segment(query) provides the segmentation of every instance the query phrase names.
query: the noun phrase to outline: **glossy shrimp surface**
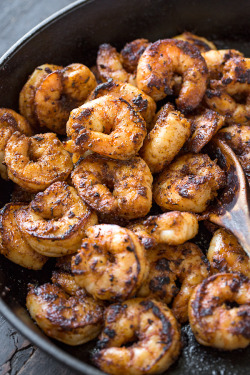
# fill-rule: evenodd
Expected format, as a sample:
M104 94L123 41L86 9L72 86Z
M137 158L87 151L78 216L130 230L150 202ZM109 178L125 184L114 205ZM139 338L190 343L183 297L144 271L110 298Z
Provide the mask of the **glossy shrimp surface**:
M209 203L217 196L217 190L225 185L225 174L218 165L205 154L193 154L189 153L179 157L174 162L164 169L154 184L153 189L153 196L157 204L164 210L172 210L189 211L197 213L203 212L207 208Z
M219 273L204 280L194 291L189 302L189 321L193 332L198 342L203 345L215 347L224 350L232 350L240 348L244 348L249 345L250 341L249 323L250 311L250 280L243 275L227 273Z
M175 74L181 75L183 79L182 86L176 103L179 110L188 112L196 108L201 101L206 89L207 69L205 61L196 47L189 43L181 40L166 39L157 41L146 48L139 61L137 69L137 84L140 89L157 101L173 93L173 88L174 82L173 78Z
M90 227L86 232L87 238L83 240L81 248L77 255L72 258L72 271L75 277L76 283L83 288L96 299L109 300L124 300L135 295L136 291L140 288L146 277L148 270L148 266L145 254L145 250L134 233L129 230L116 225L101 224Z
M204 58L208 68L209 79L212 80L216 79L217 80L221 79L223 72L224 67L227 61L235 57L242 56L243 56L242 53L236 50L232 49L225 49L223 50L213 50L207 51L202 53L203 58Z
M216 50L216 47L213 42L210 41L205 38L194 34L190 32L185 32L173 38L175 39L182 40L190 43L195 45L200 51L201 52L205 52L211 50Z
M121 304L113 304L106 309L105 316L105 326L99 338L98 346L101 349L95 353L94 358L95 364L107 373L116 375L121 374L135 375L152 374L158 374L164 372L177 358L181 349L180 332L178 324L170 309L164 303L154 300L137 298L125 301ZM125 347L128 342L130 345Z

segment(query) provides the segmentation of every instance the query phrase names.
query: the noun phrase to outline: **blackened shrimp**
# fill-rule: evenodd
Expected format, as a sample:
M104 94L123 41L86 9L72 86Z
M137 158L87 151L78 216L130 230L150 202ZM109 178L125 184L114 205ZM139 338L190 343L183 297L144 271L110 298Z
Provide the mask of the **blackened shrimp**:
M59 181L66 180L72 170L73 166L70 156L54 133L50 133L38 134L32 137L27 137L17 132L15 132L8 141L5 150L5 161L9 178L23 188L31 192L37 192L42 191L54 182Z
M43 192L38 194L31 202L28 207L18 210L16 216L19 227L31 247L41 254L52 257L56 257L74 253L80 246L82 239L85 235L86 228L97 223L97 216L82 200L77 194L76 190L63 182L56 182Z
M190 43L195 45L200 51L201 52L205 52L211 50L216 50L216 47L213 42L210 41L203 37L199 36L196 35L190 32L185 32L173 38L175 39L182 40Z
M66 146L69 151L83 153L88 149L104 156L110 157L114 159L126 160L137 154L143 143L146 133L146 124L140 114L133 109L130 104L123 99L118 99L109 94L102 97L91 101L72 111L67 124L67 134L71 139Z
M201 213L207 208L209 203L217 196L217 190L221 188L225 185L225 172L213 161L205 154L193 154L189 153L179 157L173 163L166 167L155 182L153 188L153 196L157 204L164 210L172 210L189 211L197 213Z
M190 112L198 106L202 99L206 89L207 73L207 67L205 61L196 47L190 43L180 40L166 39L157 41L146 48L139 61L137 69L137 84L140 89L157 101L173 93L174 78L174 74L178 74L183 77L183 81L179 96L176 102L178 109L186 112Z
M93 358L96 365L106 373L117 375L121 374L132 375L158 374L164 372L177 358L180 352L181 347L180 332L179 326L174 316L169 308L161 302L153 300L137 298L125 301L121 304L113 304L106 309L105 316L105 327L100 336L97 346L101 349L95 353Z
M53 338L69 345L79 345L87 342L95 338L100 333L103 323L103 306L92 298L91 297L87 297L82 294L71 296L58 286L48 283L47 283L37 287L33 285L29 284L29 290L26 301L27 308L31 316L42 330L49 336Z
M224 50L212 50L205 52L202 53L203 58L204 58L208 68L209 79L212 80L218 80L222 78L223 74L223 70L226 63L226 62L235 57L242 56L243 56L242 53L236 50L232 49L226 49Z
M215 273L221 272L240 273L250 278L250 261L248 256L237 240L237 238L229 232L222 228L217 230L214 234L212 239L208 250L207 257L210 263L212 271Z
M227 273L219 273L204 280L194 291L189 302L189 321L193 332L198 342L203 345L215 347L224 350L232 350L240 348L244 348L249 345L250 341L250 280L243 275Z
M136 291L140 288L146 277L148 270L148 266L145 254L145 250L134 233L127 229L114 225L103 224L90 227L86 232L87 238L83 240L81 248L77 255L72 258L72 271L75 277L76 283L83 288L96 299L109 300L124 300L135 295Z
M72 174L72 181L82 199L91 207L102 215L113 217L123 218L128 220L145 216L150 210L152 203L152 186L153 178L147 165L141 158L137 157L125 161L119 160L114 160L102 157L98 155L89 155L78 164Z
M139 59L142 54L146 48L149 44L149 41L146 39L140 38L142 39L136 39L126 44L123 48L120 53L121 55L124 68L129 72L132 73L136 72Z

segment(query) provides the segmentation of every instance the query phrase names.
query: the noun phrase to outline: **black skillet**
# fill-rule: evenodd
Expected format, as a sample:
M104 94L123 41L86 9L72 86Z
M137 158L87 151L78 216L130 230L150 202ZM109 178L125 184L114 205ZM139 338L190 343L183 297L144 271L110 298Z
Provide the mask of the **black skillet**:
M0 106L18 109L18 94L28 76L36 66L45 63L64 65L74 62L80 62L90 66L95 63L96 52L100 43L108 42L120 49L126 42L140 37L147 38L151 41L173 36L186 30L195 32L214 41L219 48L237 48L250 57L250 1L216 0L206 1L196 0L88 0L86 1L77 1L38 26L22 39L0 59ZM30 340L46 352L73 369L85 374L97 375L102 373L91 365L90 352L93 347L93 343L87 344L77 347L71 347L50 339L44 335L31 320L25 308L26 287L28 282L36 282L40 283L49 280L53 261L40 272L28 271L0 257L0 310L7 319L23 334ZM249 373L250 348L231 352L222 352L201 346L196 342L188 325L183 328L183 349L180 358L167 372L168 374L189 375L225 374L230 375ZM11 186L1 180L0 185L0 200L1 206L9 200ZM197 241L206 249L209 240L208 233L203 232Z

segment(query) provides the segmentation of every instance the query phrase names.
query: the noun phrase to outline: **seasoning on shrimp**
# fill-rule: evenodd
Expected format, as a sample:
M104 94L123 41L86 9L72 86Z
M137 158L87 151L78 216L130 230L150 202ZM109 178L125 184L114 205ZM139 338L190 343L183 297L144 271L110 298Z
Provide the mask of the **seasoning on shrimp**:
M120 53L122 58L124 68L129 72L132 73L136 72L139 59L142 54L149 44L149 40L141 38L140 39L136 39L128 43L124 46Z
M173 38L175 39L182 40L190 43L195 45L200 51L201 52L205 52L211 50L216 50L216 47L213 42L210 41L203 37L199 36L196 35L190 32L185 32Z

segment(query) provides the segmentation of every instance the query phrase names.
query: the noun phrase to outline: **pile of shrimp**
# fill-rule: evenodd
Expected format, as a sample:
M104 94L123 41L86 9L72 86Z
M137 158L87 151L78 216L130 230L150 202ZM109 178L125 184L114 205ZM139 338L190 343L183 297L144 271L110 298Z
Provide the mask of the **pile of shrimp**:
M201 344L225 350L244 348L250 343L250 261L244 250L233 235L225 229L206 223L212 238L208 248L198 246L199 230L211 204L215 204L220 191L229 183L226 174L215 160L209 156L206 146L214 137L219 137L231 147L237 155L248 180L250 175L250 60L234 49L218 50L212 42L191 33L187 32L175 37L151 42L145 39L138 39L126 44L120 52L108 43L99 47L95 66L91 68L77 62L65 67L46 63L34 69L20 93L19 100L20 114L11 109L0 108L0 171L2 179L13 181L12 200L0 210L0 253L11 261L25 268L39 271L52 258L57 258L51 279L42 285L29 284L26 304L31 317L48 336L70 345L80 345L97 338L96 349L92 358L94 364L105 372L116 375L123 373L132 375L157 374L166 371L178 357L181 351L181 325L189 322L197 341Z

